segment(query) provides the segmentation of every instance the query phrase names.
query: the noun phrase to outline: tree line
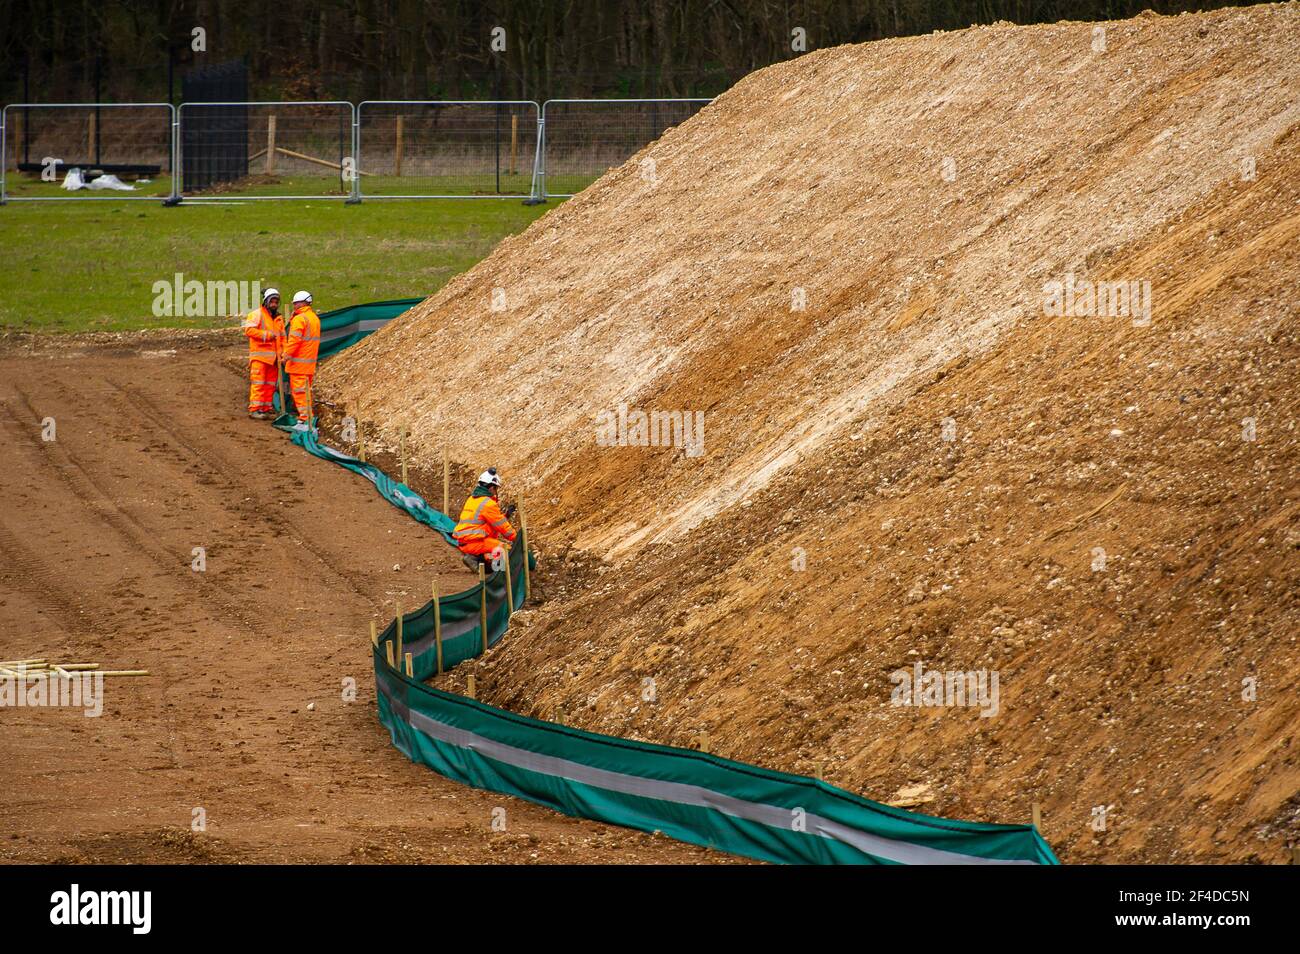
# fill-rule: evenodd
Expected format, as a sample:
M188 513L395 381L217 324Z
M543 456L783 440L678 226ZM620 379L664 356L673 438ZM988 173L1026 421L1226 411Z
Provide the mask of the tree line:
M628 96L665 97L714 95L755 69L819 48L1003 21L1018 23L1118 19L1150 9L1163 14L1231 5L1230 0L787 0L287 0L249 4L232 0L100 0L72 3L53 0L0 0L0 93L6 102L92 101L164 100L178 96L181 75L194 68L242 58L248 65L251 95L265 99L413 99L599 97Z

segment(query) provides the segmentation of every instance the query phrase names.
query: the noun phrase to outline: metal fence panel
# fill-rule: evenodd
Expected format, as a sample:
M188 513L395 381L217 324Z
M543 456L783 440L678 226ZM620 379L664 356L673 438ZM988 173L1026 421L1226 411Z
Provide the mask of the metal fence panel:
M543 146L539 192L547 197L569 197L584 188L611 168L619 166L638 151L661 136L668 129L688 119L713 100L709 99L620 99L592 100L558 99L545 102L542 113Z
M224 199L302 199L317 198L350 199L355 191L354 106L344 101L314 101L310 102L186 102L179 107L181 194L185 201L212 201Z
M531 201L569 197L705 106L710 99L618 99L614 100L551 100L541 107L534 101L366 101L357 106L341 101L295 102L187 102L177 108L167 104L13 104L0 112L0 200L75 199L84 193L65 194L56 181L74 167L138 180L133 191L85 190L86 197L212 201L220 199L403 198L526 197Z
M112 199L165 200L173 191L174 136L175 108L167 103L98 103L40 104L8 104L0 113L0 202ZM126 189L104 188L114 176ZM84 188L67 189L79 179Z
M532 101L366 101L358 105L358 156L361 173L360 194L365 198L516 198L533 195L537 152L539 105Z

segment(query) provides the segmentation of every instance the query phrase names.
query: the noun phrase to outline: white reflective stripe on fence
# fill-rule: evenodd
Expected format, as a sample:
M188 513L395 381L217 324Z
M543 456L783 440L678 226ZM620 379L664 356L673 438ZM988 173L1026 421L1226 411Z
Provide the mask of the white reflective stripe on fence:
M347 101L230 101L226 102L185 102L178 107L180 192L185 201L296 199L354 199L357 193L356 132L356 108Z
M70 201L100 199L160 200L171 195L175 172L175 107L167 103L16 103L0 109L0 201ZM10 148L13 152L13 169L20 176L9 179ZM24 174L39 176L35 181L20 177Z
M357 106L358 165L366 177L360 184L360 195L365 198L519 198L535 195L540 107L535 101L514 100L398 101L364 101Z
M706 98L678 98L674 99L552 99L543 104L541 120L541 167L539 173L539 194L549 198L570 197L610 169L621 165L642 148L659 138L666 130L690 118L713 100Z

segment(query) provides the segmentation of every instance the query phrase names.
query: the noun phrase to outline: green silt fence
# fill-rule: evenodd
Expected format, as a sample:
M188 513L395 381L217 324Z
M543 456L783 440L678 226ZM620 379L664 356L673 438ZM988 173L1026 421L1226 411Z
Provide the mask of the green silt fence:
M319 356L322 360L348 347L424 300L419 298L409 298L354 305L321 313L321 340Z
M321 339L318 352L318 360L324 360L355 343L424 300L419 298L410 298L376 302L349 306L320 313L321 329ZM274 409L281 415L276 422L277 426L293 425L297 418L283 415L278 392L273 398ZM288 394L288 379L282 368L280 374L285 393Z
M601 735L529 718L424 684L437 673L440 642L443 672L483 652L486 613L486 644L495 645L507 632L510 613L526 602L525 540L510 554L509 595L504 567L488 575L483 582L402 615L400 654L396 618L383 629L373 650L379 719L400 751L444 776L473 787L515 796L575 816L668 835L683 841L771 862L814 864L1058 864L1051 849L1032 825L982 824L927 816L883 805L815 779L778 772L695 751ZM449 540L454 522L405 485L394 482L372 465L321 444L312 433L295 432L291 439L313 455L332 461L370 480L386 499ZM412 654L412 675L405 674L404 653ZM356 329L352 341L369 332ZM387 663L391 646L395 665Z

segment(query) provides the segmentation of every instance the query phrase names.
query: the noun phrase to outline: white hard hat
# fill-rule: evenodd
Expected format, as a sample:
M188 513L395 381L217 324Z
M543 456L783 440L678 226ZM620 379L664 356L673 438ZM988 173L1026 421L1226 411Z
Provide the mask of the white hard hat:
M498 487L502 486L502 482L500 478L497 474L496 468L492 467L480 475L478 482L481 484Z
M272 287L269 287L263 291L262 300L264 303L273 297L279 298L280 296L279 290Z
M303 302L310 302L313 300L311 294L303 289L294 294L292 301L295 304Z

